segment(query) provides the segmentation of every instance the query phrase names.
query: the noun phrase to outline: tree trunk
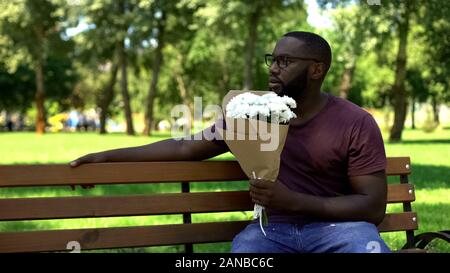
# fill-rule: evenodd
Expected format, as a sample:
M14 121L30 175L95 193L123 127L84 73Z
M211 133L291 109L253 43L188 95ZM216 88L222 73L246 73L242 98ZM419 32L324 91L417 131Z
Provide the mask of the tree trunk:
M416 97L412 96L411 103L411 127L412 129L416 129L415 122L415 98Z
M226 57L222 57L220 58L221 68L222 66L221 75L222 75L218 82L218 86L221 93L217 94L219 98L223 98L228 90L229 90L230 82L230 75L229 70L227 66L228 64L226 60L225 61Z
M165 41L164 37L165 33L165 13L162 11L162 15L158 22L157 29L158 33L157 38L158 44L155 50L155 54L152 71L152 77L148 94L146 106L146 110L145 117L143 134L149 136L151 135L151 129L155 127L151 125L154 121L154 100L156 96L157 92L158 82L160 72L163 62L163 57L162 52L165 45Z
M182 75L183 75L182 64L183 66L184 60L183 55L179 53L177 57L178 63L178 68L173 71L175 79L177 83L178 91L179 89L179 94L183 104L184 105L188 106L191 112L189 113L193 113L194 108L193 110L192 100L189 99L189 93ZM188 115L187 120L187 126L188 128L192 128L192 115Z
M244 69L244 77L243 90L251 90L253 87L253 81L254 55L257 37L257 30L259 22L261 15L261 8L257 5L251 13L250 13L248 29L248 35L245 48L245 55L244 60L245 58Z
M125 39L129 26L127 20L124 20L121 24L121 30L122 34L119 41L117 41L116 48L118 56L118 61L121 73L121 79L120 83L125 117L126 123L126 129L127 135L135 135L132 116L132 112L130 103L130 99L128 87L127 68L127 55L125 47ZM128 1L124 0L119 0L121 1L117 1L117 12L123 19L127 19L127 9Z
M433 118L434 122L438 125L440 124L439 113L440 108L437 102L436 95L433 95L432 98L432 102Z
M43 68L42 63L38 62L35 66L36 84L36 90L35 101L37 110L36 123L36 132L39 134L43 134L45 133L46 121L46 112L44 104L45 100L44 77Z
M398 28L399 44L396 63L395 80L392 90L394 111L394 122L390 132L390 141L401 141L402 133L406 116L407 106L407 102L405 88L406 67L407 61L407 43L409 27L409 17L410 13L408 4L403 3L403 15L399 19Z
M116 63L112 65L110 72L111 72L109 81L108 82L104 90L103 94L101 94L99 104L101 110L100 115L100 134L105 134L107 133L106 126L106 120L109 115L109 108L111 103L112 103L114 96L114 86L116 82L117 78L118 68L118 63L117 65Z
M355 69L355 65L353 64L349 65L347 65L344 70L343 76L342 77L341 82L339 86L339 94L341 98L346 99L348 98L349 92L352 86L352 82Z
M175 76L180 94L183 104L184 105L188 106L188 107L191 111L191 113L193 113L193 109L192 105L189 100L187 94L187 89L186 89L184 81L180 73L175 73ZM187 125L185 125L189 128L192 128L192 115L189 115L187 118Z
M46 120L46 111L44 103L45 103L45 88L44 84L45 80L44 72L45 52L44 53L45 34L42 25L34 25L34 31L38 41L36 46L35 57L35 66L34 64L36 87L35 102L37 111L36 120L36 133L41 134L45 134Z
M127 54L126 56L124 41L121 41L116 44L118 48L117 52L119 56L118 57L119 62L121 71L121 81L120 81L122 97L124 106L124 110L126 122L126 127L127 135L135 135L132 117L132 113L128 88L127 69Z

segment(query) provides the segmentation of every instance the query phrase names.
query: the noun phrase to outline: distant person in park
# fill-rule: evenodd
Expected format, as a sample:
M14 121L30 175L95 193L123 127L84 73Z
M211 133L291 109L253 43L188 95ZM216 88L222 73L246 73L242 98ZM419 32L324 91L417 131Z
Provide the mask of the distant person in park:
M12 132L14 129L14 123L10 114L6 114L6 125L7 131Z
M367 112L351 102L321 91L321 86L330 67L332 56L331 49L327 41L318 35L308 32L291 32L284 35L277 43L271 55L267 53L265 61L269 67L269 88L278 94L291 96L297 101L296 118L291 121L285 146L281 157L280 170L277 183L261 180L250 180L249 190L253 201L266 207L269 219L265 238L256 221L252 222L233 239L231 251L248 253L273 252L391 252L380 236L376 226L382 221L385 215L387 192L387 184L385 172L387 162L381 132L373 117ZM74 167L87 163L102 162L174 161L209 159L229 151L224 141L218 137L213 140L178 140L170 139L142 146L112 150L89 154L79 158L69 164ZM217 134L215 126L221 126L222 122L218 122L203 132Z
M81 131L83 130L87 132L88 130L88 121L86 115L82 112L78 115L79 120L77 128L80 132Z
M17 130L22 131L23 131L25 126L24 115L21 113L19 116L17 124Z
M69 117L67 122L68 126L72 132L76 131L78 127L79 121L79 115L78 111L74 110L73 110L69 113Z

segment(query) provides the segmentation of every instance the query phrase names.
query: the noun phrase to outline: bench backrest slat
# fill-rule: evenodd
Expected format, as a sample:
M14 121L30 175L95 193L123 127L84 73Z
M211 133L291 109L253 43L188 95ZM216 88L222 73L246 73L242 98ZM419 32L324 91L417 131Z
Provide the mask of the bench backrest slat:
M117 184L140 183L157 183L191 181L233 181L247 178L236 161L201 161L191 162L187 161L185 162L144 162L122 163L99 163L82 165L74 169L70 168L67 164L41 165L18 165L0 166L0 187L33 186L51 186L77 184Z
M66 250L67 243L71 241L75 241L79 242L83 250L94 249L170 245L189 243L202 243L228 241L232 240L235 235L245 227L248 221L232 221L226 222L199 223L184 225L171 225L153 226L110 228L40 231L0 233L0 253L7 252L59 251ZM409 212L410 213L403 213L387 214L385 219L378 227L379 231L383 232L404 230L405 227L409 229L417 229L417 221L412 220L417 214Z
M199 162L145 162L123 163L100 163L83 165L73 169L66 164L42 165L8 165L0 166L0 187L37 186L51 186L77 184L116 184L139 183L153 183L176 182L187 181L191 182L210 181L230 181L243 180L247 178L236 161L201 161ZM398 157L396 158L388 158L387 165L386 174L391 175L410 174L410 166L409 158L405 157Z
M396 203L411 202L415 201L415 194L414 185L410 184L389 184L388 187L387 203Z
M20 198L0 199L0 221L9 220L28 220L51 219L77 218L123 216L154 215L211 212L244 211L253 210L253 205L248 191L228 191L222 192L180 193L159 194L149 195L117 196L77 197ZM415 197L412 185L408 184L388 185L388 203L395 203L414 200Z
M248 221L234 221L232 222L217 222L182 225L176 224L172 225L154 226L128 227L103 228L64 230L38 231L0 233L0 253L11 252L28 252L59 251L66 250L67 243L71 241L75 241L81 244L81 250L113 248L157 246L182 244L187 243L203 243L227 241L231 240L234 236L248 224Z
M377 227L380 232L402 231L411 230L418 230L418 225L417 214L414 212L403 212L399 213L386 213L386 214L383 220Z
M0 220L28 220L99 217L122 216L155 215L191 213L214 212L243 211L253 210L253 206L248 191L234 191L228 192L188 193L176 193L149 195L94 197L74 197L52 198L26 198L0 199Z

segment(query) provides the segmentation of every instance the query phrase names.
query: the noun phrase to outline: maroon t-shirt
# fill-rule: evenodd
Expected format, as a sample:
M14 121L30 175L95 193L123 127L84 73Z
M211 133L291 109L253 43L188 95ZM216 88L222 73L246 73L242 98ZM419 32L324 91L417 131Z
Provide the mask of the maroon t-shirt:
M349 181L349 177L370 174L379 171L385 170L387 161L383 141L379 127L372 116L360 107L348 101L329 94L326 106L311 119L304 124L298 126L290 125L285 145L281 155L281 160L278 180L293 191L324 197L333 197L351 194L352 190ZM288 214L282 211L267 209L270 222L303 224L314 221L318 221L321 219L313 219L297 214ZM222 140L216 140L217 145L227 145Z

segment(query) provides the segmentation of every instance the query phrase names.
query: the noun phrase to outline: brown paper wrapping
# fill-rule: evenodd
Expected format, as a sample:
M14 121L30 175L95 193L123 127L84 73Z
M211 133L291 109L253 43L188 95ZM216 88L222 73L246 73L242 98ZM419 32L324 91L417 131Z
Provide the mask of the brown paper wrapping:
M275 181L278 176L280 164L280 157L284 146L288 131L289 125L283 125L252 119L235 119L226 117L226 106L231 98L245 92L251 92L257 95L262 95L271 92L265 91L237 91L233 90L226 95L223 101L223 109L226 122L226 129L218 128L221 135L231 151L238 161L243 170L249 178L253 178L253 171L258 178Z

